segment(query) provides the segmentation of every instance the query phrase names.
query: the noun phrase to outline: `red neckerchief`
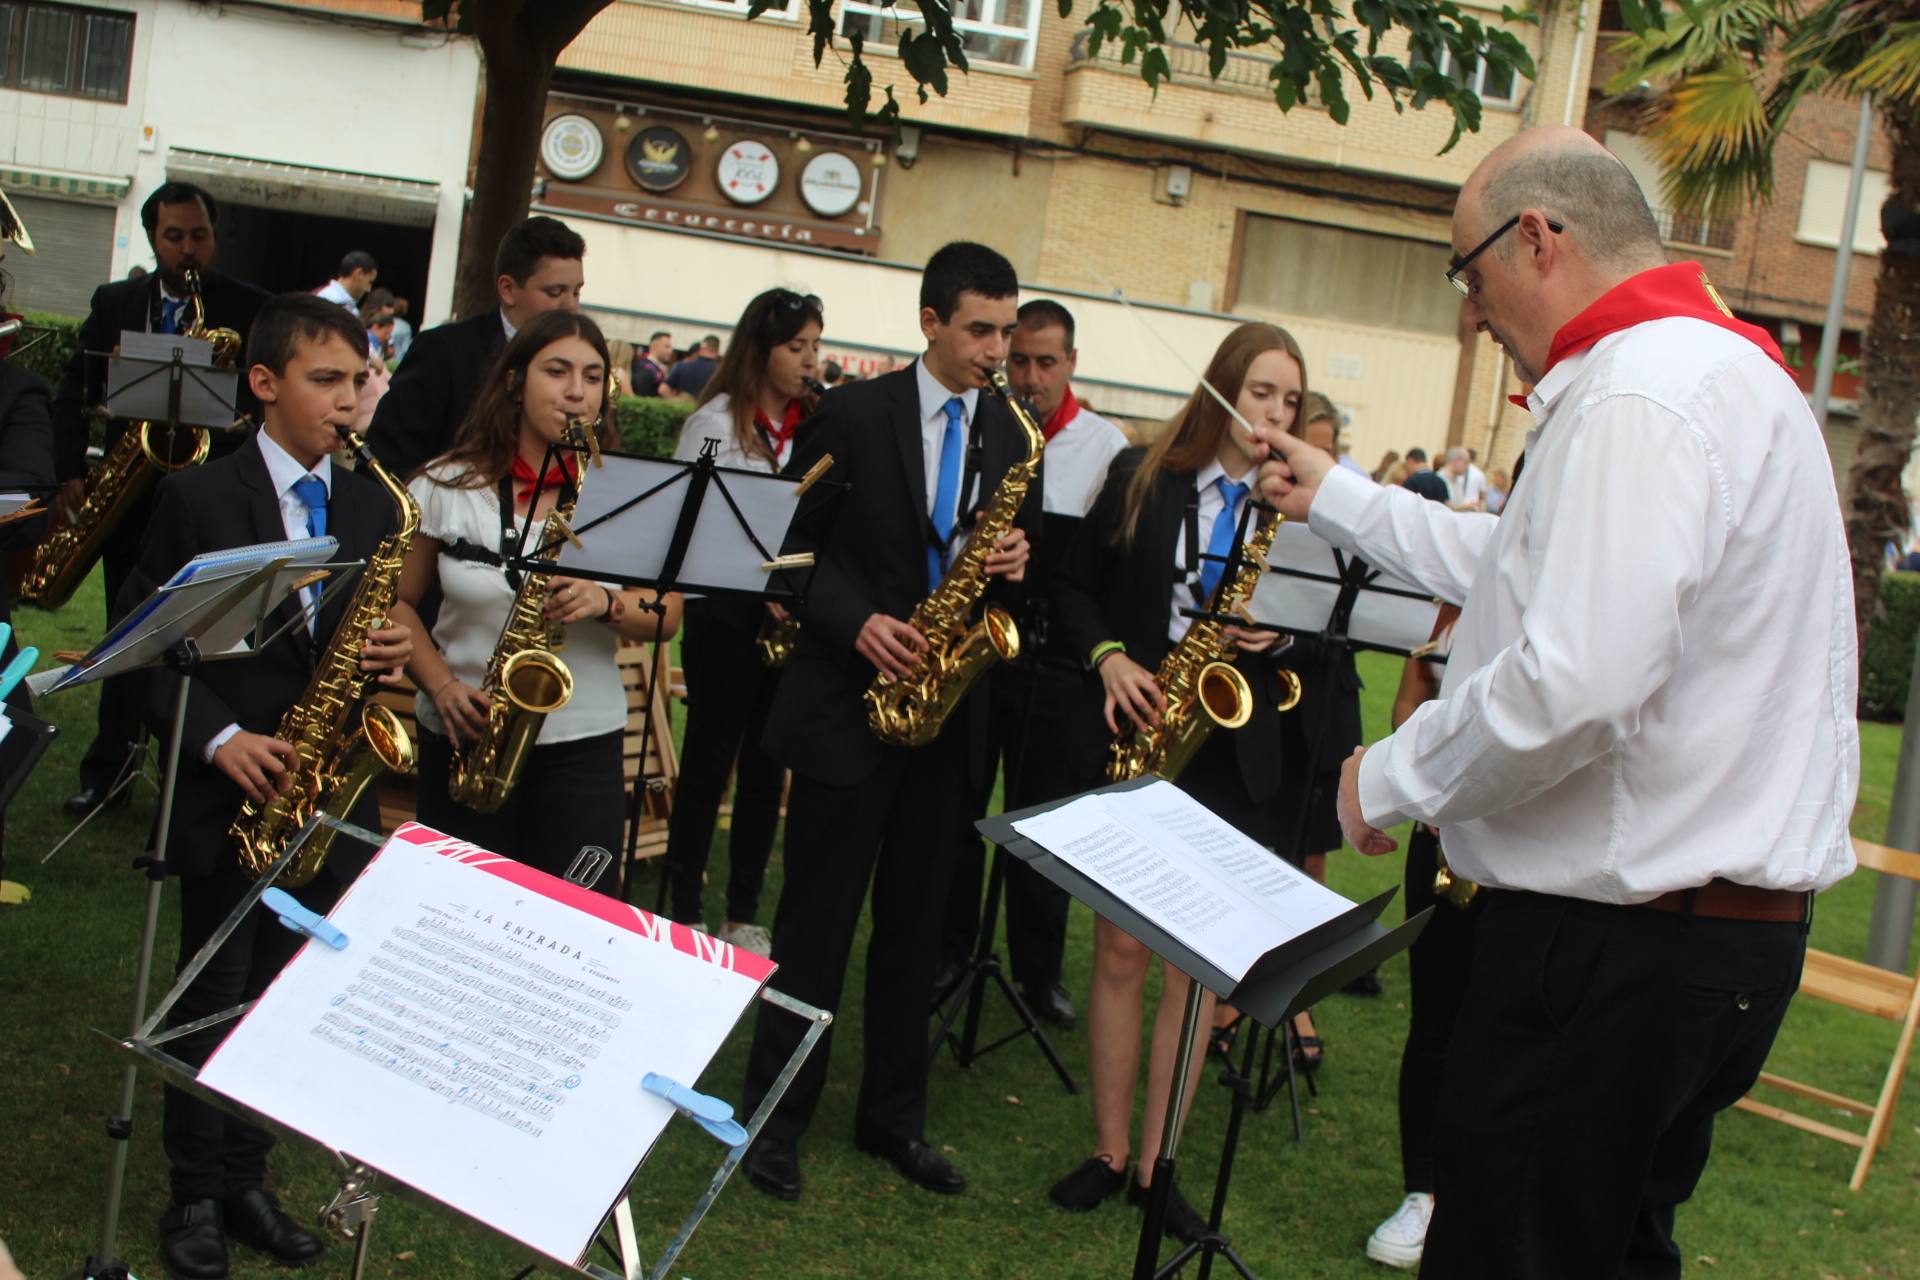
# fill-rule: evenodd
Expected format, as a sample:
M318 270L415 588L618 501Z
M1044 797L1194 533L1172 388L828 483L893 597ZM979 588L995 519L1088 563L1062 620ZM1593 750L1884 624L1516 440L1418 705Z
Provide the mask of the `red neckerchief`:
M19 331L0 338L0 359L4 358L11 350L18 337ZM0 312L0 323L18 320L24 322L24 316L18 313Z
M1780 349L1766 330L1735 318L1698 263L1689 261L1644 271L1614 287L1565 324L1554 336L1542 377L1563 359L1584 351L1611 334L1653 320L1679 316L1690 317L1716 325L1749 340L1782 368L1786 367ZM1526 408L1526 396L1513 396L1510 401Z
M776 462L783 455L803 417L802 401L797 398L788 401L781 424L776 428L762 408L756 406L754 413L755 426L763 432L773 450Z
M574 459L569 455L563 462L549 467L545 475L536 477L533 467L517 454L513 459L511 477L521 486L515 491L516 502L524 502L530 499L539 487L571 483L574 479Z
M1077 417L1080 407L1069 384L1065 391L1061 403L1042 425L1043 437L1049 441Z

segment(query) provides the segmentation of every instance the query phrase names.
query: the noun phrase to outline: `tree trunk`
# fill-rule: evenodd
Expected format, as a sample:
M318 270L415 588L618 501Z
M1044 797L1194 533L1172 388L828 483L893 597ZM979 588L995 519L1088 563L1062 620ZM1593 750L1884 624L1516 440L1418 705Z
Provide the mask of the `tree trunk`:
M1913 451L1920 412L1920 256L1909 239L1903 252L1882 253L1873 310L1863 341L1861 435L1847 481L1846 527L1853 568L1857 628L1862 651L1879 609L1878 595L1888 542L1896 542L1904 552L1912 514L1900 480ZM1901 104L1883 101L1880 113L1893 145L1888 210L1905 210L1908 226L1920 201L1920 112Z
M496 305L493 263L499 241L509 228L527 216L546 103L557 56L611 0L468 0L473 6L472 26L480 44L484 66L484 96L478 157L461 242L454 300L455 316L466 317Z

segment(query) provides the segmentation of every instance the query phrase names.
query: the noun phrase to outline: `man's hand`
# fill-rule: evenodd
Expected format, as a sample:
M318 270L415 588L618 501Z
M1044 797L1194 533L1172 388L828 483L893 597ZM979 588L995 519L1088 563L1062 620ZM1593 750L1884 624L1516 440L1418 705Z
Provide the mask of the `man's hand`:
M1165 699L1153 674L1121 652L1115 651L1102 658L1097 669L1105 691L1105 717L1110 730L1117 735L1124 731L1116 710L1131 728L1144 728L1158 723L1165 706Z
M286 779L286 771L298 761L294 747L282 740L241 730L232 736L215 751L212 762L256 804L265 804L274 797Z
M1261 495L1288 519L1305 521L1320 481L1338 464L1333 456L1285 432L1263 426L1255 428L1255 439L1268 447L1268 460L1261 465L1258 472Z
M1371 857L1397 850L1397 841L1367 823L1361 813L1358 790L1358 781L1361 762L1367 748L1358 746L1342 766L1337 798L1337 815L1344 835L1356 850Z
M406 665L410 660L413 648L412 631L404 626L391 625L369 630L366 643L362 649L361 669L365 672L378 673L378 683L391 685L398 683Z
M769 600L764 606L767 614L775 621L781 623L788 621L791 616L790 612L780 604Z
M1008 582L1022 582L1030 554L1030 549L1025 531L1015 527L995 542L985 562L985 572L990 576L1004 576Z
M455 678L448 678L430 697L453 746L459 747L471 742L477 742L484 732L490 716L490 699L481 691Z
M1263 653L1272 649L1283 637L1278 632L1238 627L1230 624L1223 627L1221 634L1242 652L1253 654Z
M876 613L867 618L855 640L854 650L884 674L896 678L903 678L911 674L921 661L920 656L927 648L926 638L908 624L883 613Z

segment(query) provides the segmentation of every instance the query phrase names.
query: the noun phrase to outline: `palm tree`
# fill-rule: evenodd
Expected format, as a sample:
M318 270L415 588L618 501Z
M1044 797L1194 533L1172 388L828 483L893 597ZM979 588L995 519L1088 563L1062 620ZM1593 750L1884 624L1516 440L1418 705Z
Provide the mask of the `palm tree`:
M1912 514L1900 480L1913 449L1920 412L1920 0L1828 0L1810 5L1784 0L1678 0L1678 11L1663 12L1659 0L1619 0L1629 34L1614 46L1624 61L1605 91L1623 94L1646 82L1656 87L1644 133L1663 170L1664 193L1669 207L1713 217L1771 198L1774 148L1806 94L1870 95L1893 147L1889 195L1880 215L1886 239L1863 353L1862 434L1845 486L1846 525L1853 566L1857 625L1862 646L1876 614L1886 543L1903 540Z

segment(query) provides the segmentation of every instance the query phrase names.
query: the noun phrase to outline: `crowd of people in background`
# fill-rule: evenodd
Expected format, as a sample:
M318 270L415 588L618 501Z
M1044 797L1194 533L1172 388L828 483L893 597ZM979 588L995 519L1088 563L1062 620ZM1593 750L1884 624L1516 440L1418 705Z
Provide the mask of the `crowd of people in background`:
M1416 446L1403 453L1389 449L1369 475L1375 483L1405 487L1430 500L1441 502L1455 510L1500 513L1511 488L1510 474L1504 469L1483 470L1479 465L1477 450L1453 445L1442 456L1442 470L1432 469L1426 449ZM1343 465L1349 457L1342 455Z

